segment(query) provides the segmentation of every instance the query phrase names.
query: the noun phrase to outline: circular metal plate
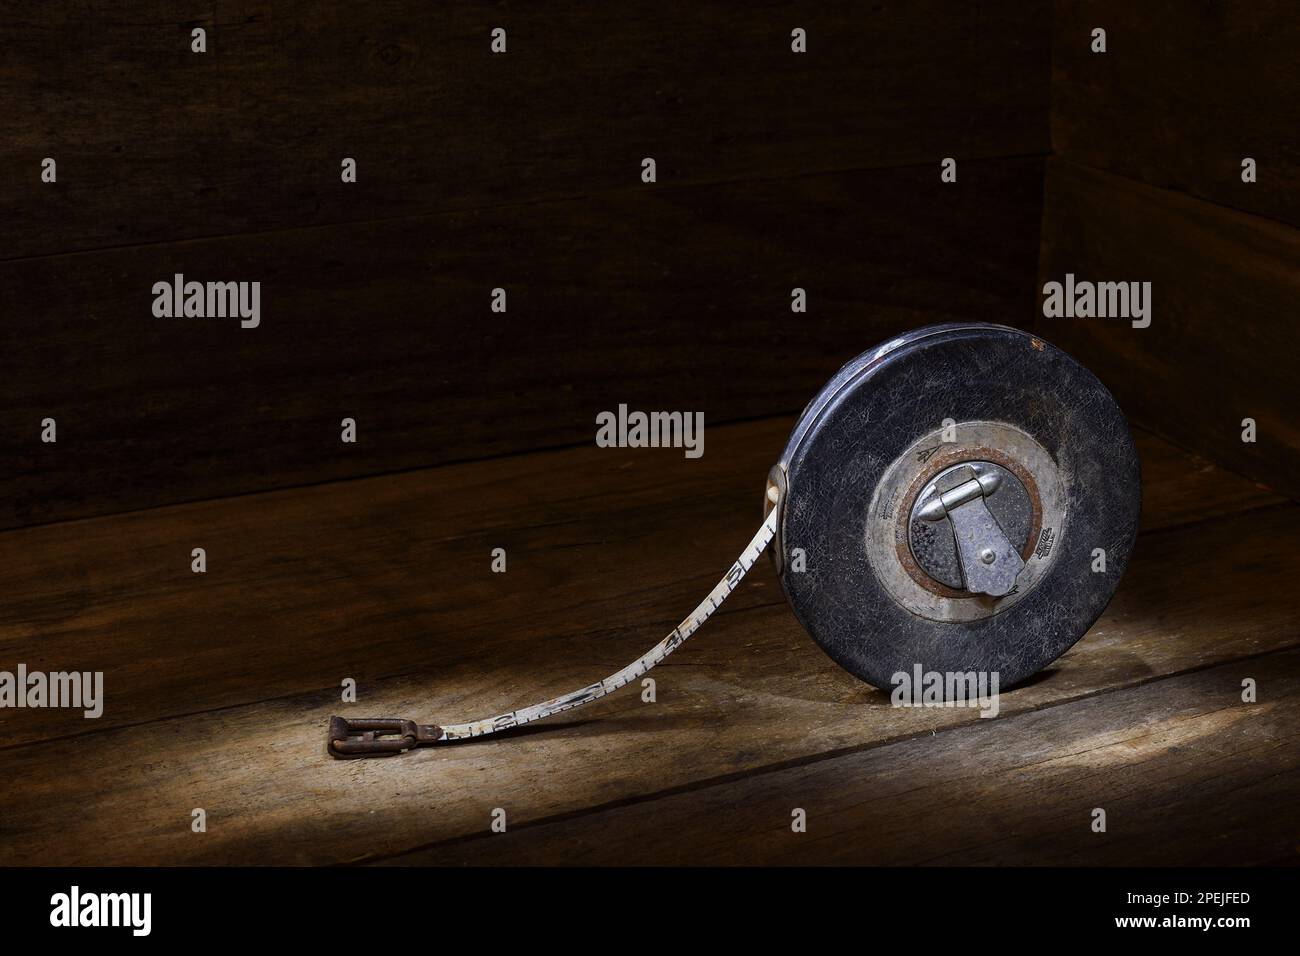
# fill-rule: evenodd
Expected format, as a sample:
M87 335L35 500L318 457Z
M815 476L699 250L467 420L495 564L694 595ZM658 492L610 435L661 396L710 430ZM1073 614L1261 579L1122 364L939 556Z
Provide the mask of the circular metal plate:
M1124 417L1100 381L1066 354L1028 333L995 325L938 325L912 332L858 357L843 368L804 410L777 468L784 482L776 557L783 585L797 617L827 654L851 672L879 687L889 687L894 673L996 671L1004 688L1042 669L1076 642L1103 611L1125 569L1136 531L1140 504L1140 467ZM916 497L946 468L964 461L987 461L1013 472L1033 503L1031 524L1022 555L1027 563L1012 593L1000 598L970 595L929 578L910 558L909 522ZM956 442L937 441L946 422L955 424ZM1095 549L1106 551L1105 572L1093 573ZM802 571L793 570L790 555L802 548Z
M1024 431L1005 422L959 422L952 427L953 441L944 443L942 427L923 435L886 469L871 499L868 514L876 517L866 523L867 555L874 573L893 599L917 615L937 621L969 621L1001 613L1030 593L1047 571L1056 549L1047 549L1038 557L1034 546L1045 528L1054 537L1063 527L1068 506L1066 489L1054 461L1045 449ZM1014 474L1029 514L1028 526L1019 535L1026 566L1019 576L1016 591L1001 598L974 595L933 579L915 562L910 542L915 504L935 478L955 464L986 459ZM1010 519L1019 508L1002 509L1000 501L989 504ZM1003 531L1016 532L1009 520ZM1009 498L1018 489L1011 487L1004 492Z

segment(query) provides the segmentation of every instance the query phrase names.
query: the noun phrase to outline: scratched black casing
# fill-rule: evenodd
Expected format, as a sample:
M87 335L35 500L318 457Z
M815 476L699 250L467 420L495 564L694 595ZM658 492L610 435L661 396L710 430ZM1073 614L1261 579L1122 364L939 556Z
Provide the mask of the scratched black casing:
M796 617L831 658L864 681L889 689L893 674L914 671L997 671L1001 688L1017 684L1047 666L1081 638L1105 609L1127 565L1140 515L1140 466L1126 420L1110 394L1091 372L1039 337L1009 327L974 323L929 326L864 353L843 367L805 409L780 460L786 483L779 526L780 578ZM877 579L866 554L868 509L874 491L887 467L921 436L940 426L944 418L1008 422L1031 434L1055 459L1066 481L1068 508L1065 529L1053 546L1061 549L1046 575L1017 603L992 617L966 622L939 622L920 617L895 602ZM796 546L805 550L806 571L792 572L788 557ZM1106 573L1092 572L1094 548L1106 549Z

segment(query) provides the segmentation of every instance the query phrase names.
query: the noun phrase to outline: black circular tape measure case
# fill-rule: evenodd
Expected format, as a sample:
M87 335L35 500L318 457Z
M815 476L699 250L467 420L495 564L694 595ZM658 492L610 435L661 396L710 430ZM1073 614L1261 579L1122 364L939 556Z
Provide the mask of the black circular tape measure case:
M1032 334L991 324L953 324L919 329L862 354L844 366L806 407L769 479L781 510L773 553L784 589L797 618L832 659L863 680L886 689L897 672L997 672L1003 688L1023 680L1053 662L1080 638L1105 609L1128 563L1140 513L1140 466L1125 418L1104 385L1071 357Z

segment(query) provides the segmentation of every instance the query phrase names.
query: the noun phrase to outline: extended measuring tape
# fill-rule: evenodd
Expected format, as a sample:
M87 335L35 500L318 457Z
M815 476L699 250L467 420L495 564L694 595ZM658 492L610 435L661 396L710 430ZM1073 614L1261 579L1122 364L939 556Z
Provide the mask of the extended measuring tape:
M1000 687L1012 686L1046 667L1082 637L1108 604L1128 563L1140 512L1140 466L1125 418L1104 385L1069 356L1035 336L1004 326L975 323L920 328L856 357L835 375L804 410L766 484L764 522L737 560L701 604L652 650L604 680L538 704L473 722L439 725L389 718L330 718L328 752L338 758L393 755L420 745L446 743L504 731L599 699L644 675L690 637L732 593L771 542L776 570L797 619L831 658L859 678L884 688L898 672L997 673Z

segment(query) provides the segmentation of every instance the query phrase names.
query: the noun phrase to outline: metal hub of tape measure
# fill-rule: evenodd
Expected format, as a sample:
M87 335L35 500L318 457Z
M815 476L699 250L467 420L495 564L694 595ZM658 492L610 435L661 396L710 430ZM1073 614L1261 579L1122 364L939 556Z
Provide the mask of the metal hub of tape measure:
M857 677L884 688L898 672L996 672L1002 688L1022 681L1048 665L1075 643L1102 613L1126 567L1138 524L1141 484L1137 457L1124 416L1102 384L1065 353L1023 331L986 324L954 324L921 328L861 355L842 368L803 411L777 466L768 475L763 524L744 552L706 599L659 644L614 675L567 695L483 720L442 726L392 718L331 720L327 748L334 757L388 756L421 744L444 743L509 729L593 701L640 677L693 634L738 585L768 544L794 615L828 655Z
M1066 508L1059 471L1052 457L1027 433L1005 422L957 422L924 435L888 467L873 496L870 513L883 513L895 501L902 505L891 510L892 522L878 521L867 524L868 556L873 570L893 598L919 616L941 621L972 620L1004 611L1036 584L1048 563L1034 560L1035 547L1045 528L1050 541L1063 525Z

